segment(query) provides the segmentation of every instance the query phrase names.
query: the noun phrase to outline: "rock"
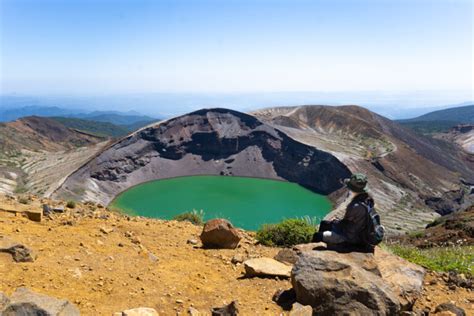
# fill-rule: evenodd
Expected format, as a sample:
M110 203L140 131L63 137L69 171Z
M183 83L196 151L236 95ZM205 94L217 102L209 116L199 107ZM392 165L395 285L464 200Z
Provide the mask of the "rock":
M42 207L44 216L45 215L46 216L51 215L49 214L53 211L52 210L47 204L43 204Z
M291 309L293 304L296 303L296 294L293 288L291 288L287 290L279 290L273 295L272 300L280 306L285 310L289 310Z
M376 246L374 254L374 258L380 272L384 281L390 284L392 290L399 298L400 305L402 310L410 310L418 297L420 296L423 288L423 282L425 275L425 269L415 264L409 262L397 256L391 254Z
M252 259L244 261L245 273L245 277L264 276L275 276L289 278L291 274L292 267L284 264L271 258L256 258Z
M235 264L244 262L245 260L244 256L241 254L237 254L233 256L231 260L231 263Z
M317 315L322 314L326 315L343 314L350 310L355 315L397 315L400 311L400 304L397 295L390 289L390 285L384 281L372 254L360 253L340 253L330 250L325 251L309 251L301 253L299 258L292 271L291 281L296 294L297 301L304 305L311 305Z
M25 211L24 213L27 217L29 220L37 222L41 222L42 221L42 217L43 215L42 211Z
M10 301L9 299L4 293L0 292L0 312L7 306Z
M239 311L238 310L238 302L236 301L232 301L230 304L222 307L211 308L211 315L214 316L234 316L238 315Z
M205 248L217 248L234 249L237 247L240 240L240 236L237 229L234 228L232 224L228 221L224 219L212 219L205 224L202 232L200 236L202 243Z
M2 316L23 316L33 315L56 316L79 316L80 314L78 308L73 304L65 300L58 299L36 293L26 288L18 288L10 298L10 301L3 311Z
M191 316L201 316L202 314L196 309L192 307L189 307L188 310L188 314Z
M456 316L466 316L466 315L465 311L461 308L451 303L445 303L438 305L435 309L435 314L439 314L449 312Z
M159 316L158 312L154 309L152 308L142 307L138 307L140 308L136 308L122 311L123 312L118 312L114 313L114 316Z
M283 248L285 249L280 250L274 258L276 260L284 263L291 264L291 265L295 264L298 258L298 255L295 250L287 248Z
M64 206L56 206L58 207L54 207L52 210L53 212L60 213L64 213L65 211L65 210Z
M195 239L188 239L187 242L187 244L196 245L198 244L198 241Z
M102 233L107 234L108 234L114 231L114 229L112 228L105 227L101 227L100 230Z
M313 314L313 310L311 306L307 305L302 305L299 303L294 303L291 310L289 314L289 316L312 316Z
M10 253L16 262L33 262L36 258L36 254L32 250L21 244L16 242L9 238L4 236L0 236L0 252Z

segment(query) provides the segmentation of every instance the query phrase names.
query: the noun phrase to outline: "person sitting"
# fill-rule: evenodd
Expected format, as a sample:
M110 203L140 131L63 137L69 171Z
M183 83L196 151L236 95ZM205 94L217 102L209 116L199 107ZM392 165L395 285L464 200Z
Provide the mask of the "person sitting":
M366 175L359 173L355 173L349 178L344 180L344 183L350 192L349 202L345 209L345 213L342 219L324 220L320 223L319 230L313 237L313 242L325 242L328 246L335 245L347 245L359 247L372 250L374 245L380 242L384 232L383 228L380 224L380 220L374 209L374 199L368 194L367 185L367 179ZM377 230L376 238L372 237L374 229ZM370 220L374 217L374 221Z

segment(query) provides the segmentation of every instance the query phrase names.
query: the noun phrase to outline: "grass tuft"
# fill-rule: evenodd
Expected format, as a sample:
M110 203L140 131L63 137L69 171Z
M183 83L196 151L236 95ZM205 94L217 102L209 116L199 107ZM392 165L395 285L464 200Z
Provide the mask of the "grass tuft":
M204 214L203 210L198 211L194 210L192 212L188 212L177 215L173 217L173 220L182 221L188 221L194 224L195 225L203 225L204 223Z
M420 265L430 270L442 272L447 272L464 273L465 275L474 276L474 246L465 246L457 245L445 247L437 247L421 249L411 246L396 244L384 244L383 248L409 261Z

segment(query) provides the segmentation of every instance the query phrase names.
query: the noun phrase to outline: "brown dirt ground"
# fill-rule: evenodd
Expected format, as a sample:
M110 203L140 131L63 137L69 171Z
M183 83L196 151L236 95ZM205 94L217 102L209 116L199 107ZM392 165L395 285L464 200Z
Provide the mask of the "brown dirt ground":
M211 307L222 306L234 300L239 302L241 315L279 315L288 313L271 300L277 290L291 288L289 280L265 279L261 278L243 279L243 266L231 264L230 260L236 253L248 257L273 257L280 249L256 245L251 235L246 233L240 247L234 250L207 250L187 243L188 239L198 239L201 228L190 223L126 217L95 206L78 204L75 209L44 219L41 223L33 222L19 214L0 212L0 233L24 244L36 251L38 258L34 263L15 263L8 254L0 254L0 291L10 295L18 287L25 286L43 294L66 299L76 304L83 315L111 315L116 311L143 306L155 308L161 315L186 315L188 307L192 306L208 315ZM417 303L416 308L421 309L427 306L433 310L437 304L452 301L465 309L468 315L474 315L473 293L463 288L450 289L442 280L433 285L434 274L428 274L423 298ZM0 195L0 208L7 209L19 204ZM36 209L40 207L40 199L33 198L24 208ZM158 262L152 261L151 254L159 258Z

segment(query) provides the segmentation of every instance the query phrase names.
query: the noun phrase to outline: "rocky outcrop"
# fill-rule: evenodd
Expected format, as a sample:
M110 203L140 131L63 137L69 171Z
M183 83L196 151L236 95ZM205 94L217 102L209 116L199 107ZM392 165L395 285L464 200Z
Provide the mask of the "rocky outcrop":
M0 236L0 252L3 252L11 254L13 259L17 262L33 262L36 258L36 254L30 249L24 245L13 240L5 236Z
M383 251L377 247L375 254L354 252L344 253L324 249L312 251L308 251L309 246L299 247L300 252L298 260L293 268L291 278L298 302L305 305L311 305L315 313L319 315L327 315L342 314L350 309L356 315L394 315L403 310L410 310L416 299L421 294L424 269Z
M199 175L228 175L266 178L284 180L297 183L317 193L329 194L341 188L340 179L348 176L350 172L339 160L330 154L296 141L285 134L249 115L226 109L204 109L151 126L138 131L116 143L71 175L55 193L54 196L98 201L106 204L120 192L132 186L146 181L180 176Z
M212 248L235 249L238 245L241 238L238 230L234 228L232 224L228 221L224 219L212 219L205 223L200 238L204 248Z
M26 288L18 288L13 294L0 314L3 316L24 316L31 315L54 316L79 316L80 314L76 306L67 301L54 298L44 295L36 293Z
M245 275L247 277L252 277L256 276L265 277L278 277L289 278L291 274L292 267L284 264L274 259L268 258L255 258L244 261Z

